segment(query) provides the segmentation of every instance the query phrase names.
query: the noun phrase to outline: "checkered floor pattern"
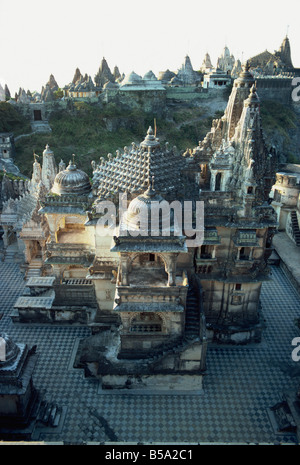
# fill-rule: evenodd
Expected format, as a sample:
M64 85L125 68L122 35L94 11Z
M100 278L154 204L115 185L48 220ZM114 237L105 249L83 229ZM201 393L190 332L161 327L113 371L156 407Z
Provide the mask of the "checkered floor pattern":
M291 358L292 347L291 342L293 338L299 336L293 322L295 318L300 316L300 298L280 268L272 267L272 281L264 283L261 299L266 328L261 343L240 347L209 346L203 392L199 394L153 394L101 393L97 381L84 378L83 371L72 368L72 360L79 340L90 335L89 329L82 326L42 326L13 324L8 314L25 286L25 282L17 264L0 262L0 299L3 316L0 322L0 328L9 334L15 342L26 343L30 346L37 344L39 356L34 375L34 383L37 389L44 391L47 400L54 401L64 409L65 413L61 428L37 432L35 439L50 442L63 442L67 444L82 444L88 442L111 442L206 443L283 443L292 444L296 442L295 436L288 434L283 435L276 433L269 418L268 409L282 399L282 393L287 390L296 390L300 376L295 376L295 368L299 366Z

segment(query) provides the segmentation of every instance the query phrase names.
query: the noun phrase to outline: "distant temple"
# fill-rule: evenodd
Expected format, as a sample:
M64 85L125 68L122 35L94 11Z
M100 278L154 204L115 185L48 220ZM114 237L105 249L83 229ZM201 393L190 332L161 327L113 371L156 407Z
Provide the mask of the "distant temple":
M260 75L269 75L288 74L286 73L294 74L296 70L293 65L291 57L291 48L289 39L286 35L278 51L271 53L267 50L249 59L249 64L251 68L255 72Z
M225 46L223 51L220 57L218 58L217 63L217 68L218 68L225 72L229 74L231 74L233 68L235 63L235 59L233 55L230 52L227 46Z

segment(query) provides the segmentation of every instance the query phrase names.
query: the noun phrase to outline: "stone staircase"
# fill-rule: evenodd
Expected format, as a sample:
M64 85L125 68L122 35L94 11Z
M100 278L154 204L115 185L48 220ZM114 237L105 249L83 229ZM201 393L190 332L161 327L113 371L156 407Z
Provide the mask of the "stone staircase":
M199 336L198 338L180 339L175 346L172 342L165 344L153 353L151 357L146 359L142 365L148 369L155 369L155 367L161 363L164 358L173 355L179 354L181 353L190 346L192 346L195 342L199 341Z
M13 245L9 245L4 252L4 262L7 263L15 263L17 254L18 252L18 248L16 244L11 244Z
M34 258L29 265L27 270L26 273L26 279L28 279L32 277L37 277L41 276L42 261L41 258Z
M15 250L7 249L5 253L4 260L5 263L13 263L15 262L15 258L16 252Z
M33 133L48 133L52 132L52 130L50 126L48 121L44 120L45 121L33 121L31 122L31 126Z
M146 363L149 368L155 367L155 365L160 363L164 357L173 354L178 354L196 342L201 340L200 329L201 323L205 325L205 322L200 321L199 298L194 286L198 283L189 285L186 303L186 316L184 337L176 343L173 341L168 342L170 343L165 344L156 351L155 351L150 359L148 358Z
M291 214L292 233L295 240L297 246L300 246L300 230L297 215L296 211L292 211Z
M40 405L40 406L36 420L36 421L41 423L45 426L56 427L58 426L61 418L62 413L62 409L59 407L54 403L43 400Z
M198 298L194 288L190 286L187 294L186 309L185 336L187 339L191 339L199 337L200 333L200 324L199 305Z

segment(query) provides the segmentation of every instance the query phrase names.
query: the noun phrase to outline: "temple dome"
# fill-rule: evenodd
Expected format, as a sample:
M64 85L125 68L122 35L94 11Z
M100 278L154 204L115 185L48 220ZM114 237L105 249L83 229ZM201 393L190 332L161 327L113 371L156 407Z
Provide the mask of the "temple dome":
M157 79L155 75L151 69L150 71L149 71L144 75L143 80L152 80L156 81Z
M169 82L174 76L175 78L175 73L170 71L168 68L166 71L163 71L159 73L159 77L158 79L162 81Z
M157 236L162 235L163 231L170 232L170 234L174 235L174 211L170 208L170 213L169 222L164 222L161 214L159 214L157 223L151 223L156 214L154 209L160 204L163 205L166 201L160 194L156 192L153 186L149 185L148 189L143 194L139 195L130 202L124 220L121 225L120 230L121 236L123 227L125 226L125 230L132 231L142 229L148 236ZM144 219L144 225L142 220L140 224L141 214ZM153 226L153 230L151 226Z
M127 75L122 83L122 85L133 85L140 84L142 81L142 77L138 75L133 71L128 75Z
M80 195L89 193L91 189L91 186L89 178L87 174L81 170L77 169L76 165L70 161L68 167L64 170L60 171L55 178L53 187L51 192L60 195L67 194Z

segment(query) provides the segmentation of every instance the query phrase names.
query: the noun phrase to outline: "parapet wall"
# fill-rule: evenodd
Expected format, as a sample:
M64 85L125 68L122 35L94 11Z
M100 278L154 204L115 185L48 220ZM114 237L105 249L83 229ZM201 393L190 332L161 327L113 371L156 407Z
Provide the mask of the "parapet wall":
M258 95L261 100L274 100L279 102L283 104L288 104L292 102L292 92L294 88L292 85L292 78L283 78L272 77L268 78L258 78L256 82L257 91Z

